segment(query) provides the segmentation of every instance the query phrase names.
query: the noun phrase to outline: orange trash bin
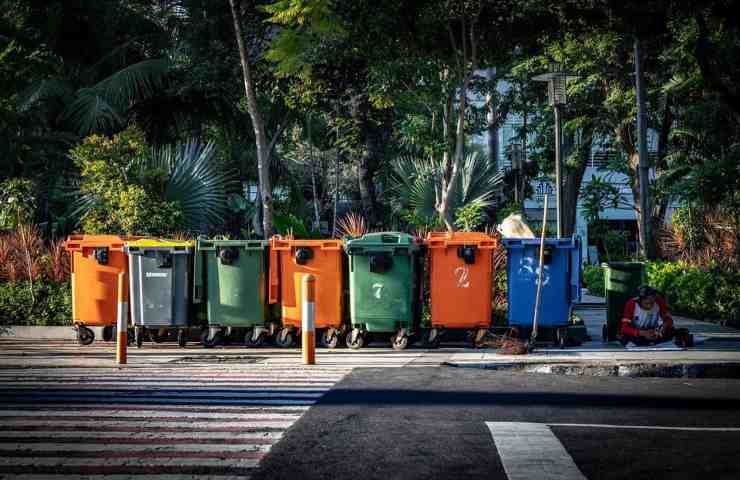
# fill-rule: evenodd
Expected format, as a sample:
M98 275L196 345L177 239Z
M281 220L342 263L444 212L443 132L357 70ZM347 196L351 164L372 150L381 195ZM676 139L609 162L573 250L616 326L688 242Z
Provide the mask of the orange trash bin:
M344 281L342 272L344 261L344 254L341 240L298 240L276 236L271 239L270 246L269 303L281 303L282 328L275 338L276 345L283 347L291 347L299 335L302 323L302 280L304 275L312 274L316 277L315 288L315 328L322 345L328 348L336 348L345 329L343 323L343 303Z
M431 328L426 339L427 345L434 348L438 346L442 335L445 330L467 331L473 341L491 325L493 268L492 251L496 245L496 239L482 232L429 232L425 243L428 249L429 260L431 319Z
M70 235L65 242L65 249L72 255L71 268L72 308L73 322L77 330L79 344L90 345L95 339L94 333L89 326L103 327L103 340L108 341L113 340L113 328L117 321L118 279L119 272L128 273L128 256L123 252L124 242L132 238L113 235ZM128 281L123 284L128 286Z

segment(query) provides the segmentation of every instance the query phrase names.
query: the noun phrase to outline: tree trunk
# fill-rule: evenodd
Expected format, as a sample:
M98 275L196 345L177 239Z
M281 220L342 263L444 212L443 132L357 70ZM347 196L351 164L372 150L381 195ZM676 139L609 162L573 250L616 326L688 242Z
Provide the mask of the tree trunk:
M496 92L487 94L486 101L488 105L487 120L488 146L488 158L489 164L498 166L499 150L500 148L498 134L498 116L496 98ZM487 71L489 82L494 81L496 73L496 68L491 68ZM494 91L498 82L494 82Z
M340 157L341 153L339 148L337 148L335 161L334 178L334 187L335 187L333 203L333 217L332 224L333 236L336 236L336 227L338 210L339 192L339 181Z
M272 233L272 189L269 175L270 149L265 133L264 122L259 110L247 51L244 43L240 20L234 0L229 0L242 70L245 92L247 99L247 109L251 119L254 132L257 152L259 190L262 201L262 225L264 238L269 238Z
M377 220L376 209L376 195L374 181L374 176L379 165L378 152L379 148L376 127L368 120L369 108L364 97L359 94L352 98L351 114L354 120L361 130L365 147L363 154L359 157L357 165L357 175L360 198L363 214L370 225L374 225Z
M459 70L462 80L459 90L459 98L457 108L457 118L454 142L454 154L445 153L442 170L442 181L440 199L438 210L440 218L445 224L448 232L454 232L453 214L450 203L454 192L454 188L465 152L465 116L467 105L467 93L471 79L477 68L477 47L475 37L475 21L468 26L464 15L461 19L461 48L459 52ZM446 114L444 119L446 130L449 130L450 119L452 115L451 94L445 106ZM457 51L457 44L451 27L448 23L448 30L452 47Z
M642 242L643 234L641 226L643 213L640 209L640 186L639 163L639 153L630 132L631 122L623 124L617 128L617 135L628 160L628 175L633 198L634 209L636 213L638 236L638 242ZM645 251L649 251L652 247L654 252L655 237L645 239L645 245L641 245ZM652 242L653 247L649 246Z
M563 236L568 237L573 235L575 231L577 212L577 206L582 180L590 158L593 136L593 129L589 125L582 128L582 140L580 144L575 147L578 148L577 157L577 163L574 167L565 169L563 188Z

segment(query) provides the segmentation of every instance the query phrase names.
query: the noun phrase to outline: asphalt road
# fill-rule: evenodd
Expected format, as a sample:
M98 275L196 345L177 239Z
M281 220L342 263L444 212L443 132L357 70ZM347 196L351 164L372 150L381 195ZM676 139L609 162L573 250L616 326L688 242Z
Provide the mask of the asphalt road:
M438 368L410 369L356 369L331 390L295 424L262 461L252 479L418 479L487 478L491 479L552 478L562 472L561 478L615 479L619 478L682 479L740 479L740 380L639 379L518 375L474 369ZM488 422L496 428L513 428L516 433L533 429L543 434L509 439L497 436L503 450L497 449ZM567 474L567 460L581 477ZM705 428L739 427L733 431L705 430ZM678 430L654 429L658 426L682 427ZM557 426L551 424L579 424L574 426Z

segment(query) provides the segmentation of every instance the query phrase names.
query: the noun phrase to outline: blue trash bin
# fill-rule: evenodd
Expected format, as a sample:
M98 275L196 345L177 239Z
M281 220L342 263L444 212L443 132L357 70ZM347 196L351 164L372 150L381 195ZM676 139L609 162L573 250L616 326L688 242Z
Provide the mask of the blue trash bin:
M572 305L580 301L581 293L580 283L581 261L580 238L545 239L545 250L542 293L538 329L566 329L569 323ZM531 331L536 297L539 260L540 239L504 239L502 243L507 250L508 322L510 326L519 328L523 332Z

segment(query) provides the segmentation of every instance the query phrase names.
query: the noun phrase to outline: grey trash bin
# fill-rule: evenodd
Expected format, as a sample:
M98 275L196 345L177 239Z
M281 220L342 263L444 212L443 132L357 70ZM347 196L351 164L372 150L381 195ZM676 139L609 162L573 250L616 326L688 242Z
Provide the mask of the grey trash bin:
M124 251L129 255L130 297L131 318L135 329L136 345L140 347L143 341L143 337L148 329L150 338L157 343L165 341L171 329L177 330L178 343L182 347L186 346L189 333L189 327L191 323L191 291L190 284L192 266L193 243L189 242L143 239L125 244Z

